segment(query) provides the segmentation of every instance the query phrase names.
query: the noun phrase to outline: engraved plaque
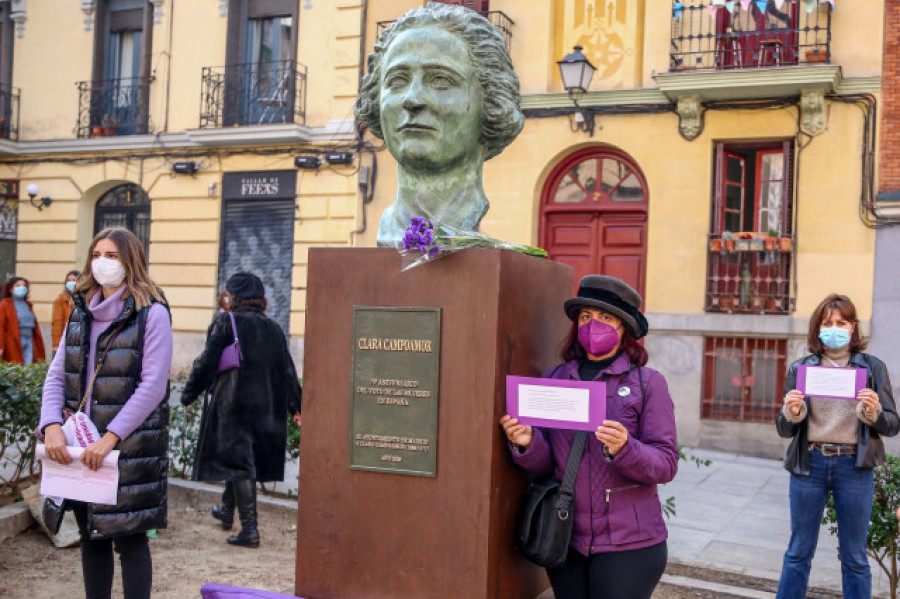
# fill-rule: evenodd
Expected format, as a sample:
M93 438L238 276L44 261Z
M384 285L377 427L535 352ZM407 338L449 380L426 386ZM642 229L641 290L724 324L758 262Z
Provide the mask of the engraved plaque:
M352 370L352 395L350 433L350 469L436 477L436 461L440 351L440 308L374 307L354 306Z

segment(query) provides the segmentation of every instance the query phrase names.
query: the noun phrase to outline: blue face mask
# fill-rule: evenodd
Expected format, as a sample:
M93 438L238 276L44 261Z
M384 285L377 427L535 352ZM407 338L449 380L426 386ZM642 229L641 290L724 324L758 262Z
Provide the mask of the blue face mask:
M71 293L75 290L76 282L74 281L68 281L65 283L65 287L69 293Z
M14 297L19 298L24 298L28 293L28 288L24 286L13 287L13 293Z
M818 335L820 339L826 347L833 350L837 350L845 347L849 344L851 335L850 331L846 329L837 327L821 328Z

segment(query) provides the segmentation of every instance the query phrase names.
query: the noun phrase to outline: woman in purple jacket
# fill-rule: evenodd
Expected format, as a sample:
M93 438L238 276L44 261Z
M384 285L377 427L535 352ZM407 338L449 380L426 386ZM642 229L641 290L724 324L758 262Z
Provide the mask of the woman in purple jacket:
M664 570L667 559L666 530L656 485L671 481L677 472L678 454L673 403L663 375L644 366L649 355L636 341L647 334L649 324L640 312L641 296L619 278L591 274L581 279L577 297L566 300L564 310L574 324L562 352L563 363L543 374L545 378L606 382L607 417L586 444L575 484L573 532L567 561L560 567L546 569L556 599L649 599ZM499 421L509 440L514 462L535 477L548 475L561 481L576 431L526 426L506 415Z

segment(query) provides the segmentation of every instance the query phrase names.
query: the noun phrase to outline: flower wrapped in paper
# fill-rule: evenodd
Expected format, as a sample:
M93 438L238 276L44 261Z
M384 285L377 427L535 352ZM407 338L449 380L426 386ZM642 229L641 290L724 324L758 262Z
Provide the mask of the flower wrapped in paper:
M404 234L400 251L402 258L402 271L437 259L459 250L470 248L481 248L510 250L541 258L547 258L547 251L537 247L501 241L478 232L458 230L425 217L411 217L409 226Z

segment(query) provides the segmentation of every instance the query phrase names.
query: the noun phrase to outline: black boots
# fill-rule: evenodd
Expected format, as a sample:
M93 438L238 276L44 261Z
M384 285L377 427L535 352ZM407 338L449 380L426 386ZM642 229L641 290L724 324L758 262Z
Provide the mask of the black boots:
M227 481L222 496L222 502L221 506L217 505L213 506L211 510L212 516L221 522L221 526L223 530L230 530L233 525L233 521L235 506L235 493L232 481Z
M241 530L239 534L228 537L227 541L229 544L254 548L259 546L260 540L257 525L256 492L256 481L251 479L247 479L232 482L241 526Z

